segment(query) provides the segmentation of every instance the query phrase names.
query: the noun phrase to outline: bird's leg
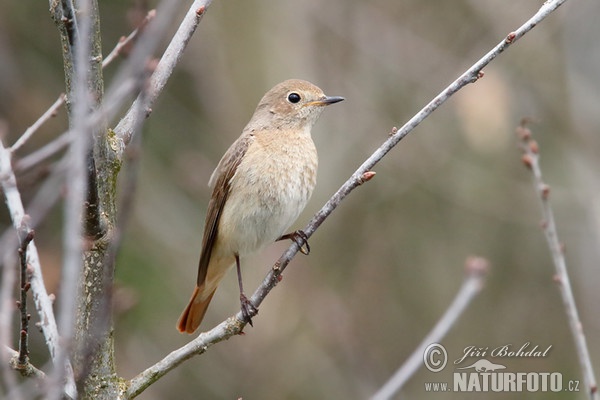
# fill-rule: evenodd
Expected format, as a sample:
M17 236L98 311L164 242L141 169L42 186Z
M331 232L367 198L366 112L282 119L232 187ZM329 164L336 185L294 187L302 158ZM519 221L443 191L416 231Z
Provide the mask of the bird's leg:
M308 238L306 234L301 230L296 230L296 231L283 235L276 240L277 241L289 239L294 241L299 247L302 254L307 255L310 253L310 246L308 242Z
M240 294L241 311L244 321L248 323L253 326L252 320L251 318L258 313L258 310L251 302L246 296L243 289L242 276L241 272L239 256L236 254L235 256L237 271Z

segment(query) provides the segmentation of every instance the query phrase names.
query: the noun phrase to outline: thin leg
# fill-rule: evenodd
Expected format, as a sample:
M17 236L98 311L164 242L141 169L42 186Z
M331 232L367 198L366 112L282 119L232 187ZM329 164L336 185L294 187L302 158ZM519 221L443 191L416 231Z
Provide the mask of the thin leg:
M301 253L307 256L310 252L310 246L308 242L308 238L306 234L301 230L296 231L283 235L275 241L277 241L289 239L294 241L299 247Z
M258 310L250 301L246 296L243 289L242 275L241 272L239 256L236 254L235 258L236 260L236 264L240 294L241 311L244 321L248 323L253 326L251 317L257 314Z

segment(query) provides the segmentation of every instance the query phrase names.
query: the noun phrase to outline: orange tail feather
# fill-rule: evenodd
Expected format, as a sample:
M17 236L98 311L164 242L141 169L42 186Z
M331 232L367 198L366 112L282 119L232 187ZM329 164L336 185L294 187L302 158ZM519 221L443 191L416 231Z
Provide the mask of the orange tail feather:
M203 301L202 299L200 287L196 286L189 302L179 319L177 325L178 332L191 334L196 330L202 321L216 289L211 292Z

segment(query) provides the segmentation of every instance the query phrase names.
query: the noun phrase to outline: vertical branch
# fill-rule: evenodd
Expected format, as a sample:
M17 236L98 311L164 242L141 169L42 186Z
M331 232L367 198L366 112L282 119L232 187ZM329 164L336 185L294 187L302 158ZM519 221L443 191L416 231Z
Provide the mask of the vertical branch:
M28 280L27 248L34 237L34 231L24 226L23 229L24 236L21 240L20 246L18 251L20 260L20 299L18 305L21 316L20 321L21 325L19 346L18 367L25 366L28 362L28 357L29 353L28 348L28 340L29 322L30 316L27 311L27 293L31 285Z
M67 89L67 97L71 142L67 157L68 161L65 173L67 191L64 206L64 256L60 296L59 321L62 343L59 354L59 361L68 360L71 353L74 335L74 319L77 298L76 294L80 275L83 256L81 219L87 183L85 172L90 136L85 121L91 107L90 94L88 90L88 61L91 47L88 42L90 27L90 3L84 0L76 12L72 2L62 1L62 12L64 16L58 24L62 34L66 29L67 36L61 35L63 46L68 45L68 51L63 52L63 57ZM65 371L59 366L52 375L54 384L49 395L50 399L59 399L62 395L61 384ZM75 362L76 372L78 366Z
M550 187L543 181L541 169L539 165L539 148L537 142L532 139L531 131L526 126L528 121L524 119L517 129L517 134L521 141L520 146L523 152L522 160L526 167L532 171L534 187L539 198L543 218L542 226L556 271L555 280L558 286L563 302L572 334L574 338L577 354L583 374L585 387L590 398L598 400L599 396L589 350L578 312L569 277L562 244L559 240L553 212L549 201L550 193Z
M17 385L16 377L10 367L4 360L13 359L18 356L18 352L16 352L9 347L12 342L12 329L11 322L14 310L14 299L13 297L16 278L15 273L17 263L13 252L9 251L4 251L2 255L2 272L0 286L0 367L1 371L0 380L0 387L4 387L10 390ZM7 244L3 248L16 244L15 240L6 240ZM10 239L14 239L13 234Z
M50 0L50 14L58 28L60 33L61 45L63 56L63 63L65 75L65 83L68 90L66 100L67 108L70 109L72 99L70 98L71 82L74 72L74 54L73 50L75 41L79 36L77 26L76 15L72 0Z
M99 108L103 95L103 87L99 13L97 0L82 0L75 2L67 0L51 1L50 11L58 27L63 45L63 59L71 140L67 158L66 181L68 189L65 201L64 260L61 293L60 324L64 345L60 356L66 360L72 349L80 390L84 387L86 375L80 372L87 369L89 363L97 365L94 361L86 360L83 356L91 345L88 324L95 309L90 305L104 294L99 290L94 292L94 296L82 295L94 277L98 275L102 276L104 268L112 268L112 264L107 266L97 262L102 246L95 242L103 236L108 228L101 219L104 197L100 196L96 157L102 158L105 152L106 130L103 121L90 124L92 113ZM102 353L107 355L101 362L105 375L114 375L113 350L111 335L101 335L104 344ZM83 236L90 240L90 246L84 251ZM63 372L58 369L55 379L60 383ZM61 395L55 391L50 397L57 398Z
M60 347L58 331L51 298L47 293L43 278L39 256L33 239L28 247L28 263L31 269L30 274L30 283L33 294L33 298L40 320L40 327L45 338L53 362L58 368L59 362L58 355ZM0 141L0 183L6 199L6 204L12 219L13 227L18 231L24 224L26 217L20 194L18 190L15 176L12 168L10 151L3 146ZM76 398L76 391L70 362L66 361L64 365L66 382L65 393L72 398Z

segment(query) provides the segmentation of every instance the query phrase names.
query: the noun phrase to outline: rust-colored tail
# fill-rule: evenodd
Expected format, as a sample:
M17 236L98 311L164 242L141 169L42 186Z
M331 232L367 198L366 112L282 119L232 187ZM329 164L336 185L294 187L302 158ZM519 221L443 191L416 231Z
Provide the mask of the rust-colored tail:
M189 303L179 318L177 325L177 329L182 333L187 332L185 333L191 334L196 330L202 321L212 298L216 290L216 289L206 296L201 296L201 289L197 286L196 286Z

